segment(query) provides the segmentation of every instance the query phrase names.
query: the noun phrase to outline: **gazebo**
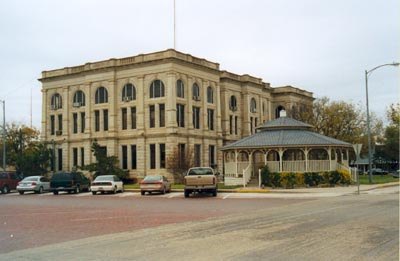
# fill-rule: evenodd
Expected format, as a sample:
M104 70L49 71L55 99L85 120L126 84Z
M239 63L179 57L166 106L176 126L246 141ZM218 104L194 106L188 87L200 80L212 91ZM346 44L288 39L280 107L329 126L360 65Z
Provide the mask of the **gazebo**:
M353 174L351 168L349 168L349 150L353 149L351 144L332 138L317 133L312 130L313 126L297 120L287 117L281 117L274 120L266 122L265 124L257 128L257 133L227 145L222 148L224 159L223 169L225 185L241 185L245 186L252 180L258 184L259 174L259 169L267 165L271 172L321 172L339 170L346 170Z

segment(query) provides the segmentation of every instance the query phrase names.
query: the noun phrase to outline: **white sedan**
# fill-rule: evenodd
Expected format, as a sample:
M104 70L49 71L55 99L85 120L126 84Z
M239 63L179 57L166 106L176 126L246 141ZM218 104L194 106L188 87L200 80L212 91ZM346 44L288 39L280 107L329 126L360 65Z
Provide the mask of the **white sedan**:
M111 192L114 194L118 192L119 190L122 194L123 190L124 192L123 183L117 176L113 175L103 175L96 177L96 178L91 184L91 190L93 195L96 195L97 191L102 193L107 192Z

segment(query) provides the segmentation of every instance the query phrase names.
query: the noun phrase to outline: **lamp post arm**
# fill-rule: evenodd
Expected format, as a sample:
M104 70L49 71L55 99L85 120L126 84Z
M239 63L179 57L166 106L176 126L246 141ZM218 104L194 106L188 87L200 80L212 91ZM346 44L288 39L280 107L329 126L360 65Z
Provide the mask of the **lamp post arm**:
M375 70L382 67L387 66L399 66L399 63L392 62L394 63L389 63L380 65L373 68L369 70L366 70L366 77Z

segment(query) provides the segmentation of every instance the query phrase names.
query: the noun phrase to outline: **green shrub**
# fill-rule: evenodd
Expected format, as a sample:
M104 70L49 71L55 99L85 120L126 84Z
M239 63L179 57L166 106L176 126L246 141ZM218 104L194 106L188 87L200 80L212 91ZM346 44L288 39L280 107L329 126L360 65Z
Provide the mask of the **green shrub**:
M270 178L271 176L271 186L274 187L280 187L281 185L281 177L280 173L274 172L275 173L271 173Z
M281 173L281 183L283 187L288 188L294 188L294 186L296 182L296 177L295 173Z
M304 186L305 184L305 173L295 173L295 185L300 186Z
M261 183L266 186L271 186L271 174L267 165L266 165L262 168L261 173Z
M347 185L351 184L351 176L349 172L345 171L338 171L340 178L340 184L344 184Z
M332 171L330 172L329 173L329 183L332 187L333 186L339 182L341 178L339 172L337 171Z

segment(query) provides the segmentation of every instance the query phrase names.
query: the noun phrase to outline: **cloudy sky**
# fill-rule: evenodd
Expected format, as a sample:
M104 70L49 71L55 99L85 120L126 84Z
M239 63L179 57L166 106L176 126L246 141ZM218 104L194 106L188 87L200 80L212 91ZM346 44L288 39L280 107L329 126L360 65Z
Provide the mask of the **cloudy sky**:
M379 65L400 60L400 1L394 0L176 0L177 50L218 63L221 69L240 74L249 74L260 78L274 86L291 85L313 92L316 98L326 96L332 99L365 104L365 88L364 71ZM6 122L12 121L30 125L30 93L32 92L33 125L40 128L41 114L41 85L38 81L41 71L66 67L112 58L119 58L173 48L173 0L71 0L67 1L45 0L0 0L0 72L0 99L6 101ZM388 105L399 100L400 67L384 67L371 74L369 79L370 97L370 109L383 118Z

